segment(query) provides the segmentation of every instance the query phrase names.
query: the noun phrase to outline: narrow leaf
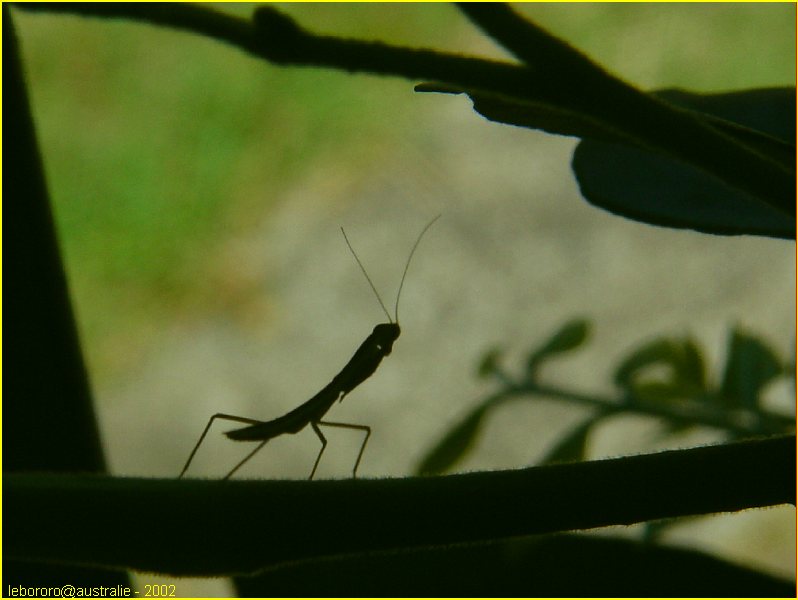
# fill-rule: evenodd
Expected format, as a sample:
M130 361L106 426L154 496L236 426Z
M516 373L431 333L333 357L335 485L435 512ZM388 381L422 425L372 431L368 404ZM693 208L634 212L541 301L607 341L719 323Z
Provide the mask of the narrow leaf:
M683 341L682 348L682 353L679 370L680 374L682 380L693 382L701 389L705 388L706 382L706 373L704 360L700 349L693 339L688 338Z
M762 390L767 383L784 371L781 363L774 351L757 338L736 328L732 333L729 342L728 353L725 370L721 387L721 397L732 406L750 408L755 408Z
M555 355L574 350L584 343L589 334L590 326L590 322L585 319L578 318L568 322L557 331L543 344L529 355L527 362L527 371L531 376L543 361Z
M584 422L572 430L565 436L559 440L555 446L551 449L542 460L539 464L545 464L575 462L579 462L586 459L586 447L588 436L590 432L603 416L602 414L597 416L592 416Z
M650 402L658 402L697 397L703 394L706 390L704 361L700 349L690 337L682 339L659 338L642 346L633 352L619 365L614 375L615 383L626 390L630 398ZM661 372L651 372L658 368Z
M465 455L473 446L481 427L482 421L490 404L484 404L473 412L457 426L448 432L445 436L422 460L416 470L417 473L422 475L437 474L447 471Z
M548 104L536 103L482 91L468 90L447 84L429 82L416 85L414 91L453 94L464 94L471 99L474 111L491 121L503 124L541 130L551 134L609 141L619 141L624 138L615 131L603 126L596 120L579 113Z
M478 377L483 378L489 377L498 370L498 363L502 356L503 350L498 347L494 347L485 354L480 361L477 370Z
M659 338L641 346L635 350L626 358L621 363L616 369L613 378L615 383L620 386L626 388L630 387L633 379L641 370L655 364L662 363L667 364L671 362L674 352L673 342L666 338Z

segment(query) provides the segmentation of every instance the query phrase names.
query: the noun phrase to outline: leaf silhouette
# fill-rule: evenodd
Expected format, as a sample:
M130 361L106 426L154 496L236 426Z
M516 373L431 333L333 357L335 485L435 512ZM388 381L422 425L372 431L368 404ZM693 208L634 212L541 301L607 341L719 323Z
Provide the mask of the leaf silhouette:
M795 238L795 223L793 218L745 192L730 187L695 167L663 156L648 150L615 142L586 139L581 142L574 153L572 165L584 197L593 204L616 214L655 225L693 229L701 232L730 235L751 234L790 239ZM753 147L779 165L794 164L796 148L791 143L795 129L795 110L794 89L783 88L708 95L694 94L677 90L662 91L658 95L668 101L701 111L719 119L713 122L725 132L733 132L734 141Z
M557 444L548 452L539 464L547 464L571 462L578 462L586 459L586 447L588 435L592 429L601 419L603 415L596 416L592 416L581 424L576 427L565 436L559 440Z
M706 390L705 367L701 351L692 339L687 337L682 339L659 338L645 344L635 350L621 362L615 370L614 379L616 384L627 391L631 399L653 402L659 402L703 395Z
M483 418L488 410L489 404L485 403L473 412L457 426L450 430L447 434L422 460L416 470L420 474L436 474L444 472L449 469L467 453L473 445L479 432Z
M570 321L565 324L558 330L544 343L535 350L531 352L527 360L527 371L531 377L542 362L547 359L559 354L570 351L577 348L585 342L590 332L590 322L582 318L578 318Z
M721 395L724 401L733 406L749 408L756 408L759 396L764 386L783 371L782 365L774 352L759 339L736 328L731 334L725 370L721 387Z

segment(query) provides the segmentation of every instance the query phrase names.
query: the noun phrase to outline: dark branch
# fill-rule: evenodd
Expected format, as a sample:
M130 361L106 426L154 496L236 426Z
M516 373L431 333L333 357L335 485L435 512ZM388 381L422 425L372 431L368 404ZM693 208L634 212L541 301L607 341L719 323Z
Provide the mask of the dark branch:
M634 144L653 149L699 167L727 183L749 193L790 216L795 216L794 169L787 169L750 146L714 128L697 113L680 109L639 91L598 68L583 55L513 13L502 5L487 5L462 8L472 20L530 64L525 66L378 43L315 35L301 28L289 17L268 6L257 7L252 23L202 7L170 3L115 4L23 3L16 6L23 10L69 12L98 17L134 19L200 33L226 42L278 64L329 67L350 71L400 76L416 80L430 79L457 86L470 93L483 91L550 106L597 122L601 127Z
M578 69L582 75L601 68L580 52L514 12L508 5L499 3L472 3L460 2L458 7L472 22L528 66L544 70L553 64L561 68L567 65L572 69ZM577 74L573 73L574 79L578 79Z
M744 509L795 502L795 436L784 437L615 459L499 472L484 472L432 478L322 481L225 481L128 479L86 476L10 475L4 476L4 509L15 518L4 525L4 553L9 558L115 566L162 573L213 575L247 572L283 562L331 555L493 540L509 537L632 523L655 519Z

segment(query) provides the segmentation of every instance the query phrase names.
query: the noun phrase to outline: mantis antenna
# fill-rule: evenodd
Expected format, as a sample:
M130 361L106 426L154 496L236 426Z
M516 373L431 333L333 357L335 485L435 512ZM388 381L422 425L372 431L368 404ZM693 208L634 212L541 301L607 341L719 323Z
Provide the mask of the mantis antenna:
M430 221L424 228L419 235L412 248L405 266L398 291L395 306L395 321L398 325L398 310L399 300L406 274L407 274L412 257L423 236L436 220L440 218L441 214L439 214Z
M342 226L341 230L347 245L355 258L361 270L366 278L380 305L388 318L389 322L398 324L398 309L399 301L405 278L408 271L411 260L424 234L441 215L439 214L428 223L421 232L415 242L411 250L406 263L400 283L396 298L394 319L392 319L387 309L375 287L367 272L357 255L347 237Z
M378 300L380 305L388 318L389 322L393 323L389 313L368 274L351 245L342 226L341 229L342 233L348 246L370 286Z

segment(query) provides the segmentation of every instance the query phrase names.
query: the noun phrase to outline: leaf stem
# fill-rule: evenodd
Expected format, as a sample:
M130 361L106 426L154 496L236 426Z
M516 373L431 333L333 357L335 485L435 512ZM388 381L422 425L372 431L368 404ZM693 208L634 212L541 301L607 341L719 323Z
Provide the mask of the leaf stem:
M701 425L724 430L738 437L783 434L795 425L793 419L760 411L719 409L706 402L692 399L669 402L645 402L638 399L627 399L583 393L554 386L543 384L530 380L515 382L506 372L498 371L493 374L506 387L487 398L482 404L495 405L508 400L531 396L539 396L566 401L598 409L606 416L624 413L640 414L665 419L677 424L692 425Z

